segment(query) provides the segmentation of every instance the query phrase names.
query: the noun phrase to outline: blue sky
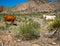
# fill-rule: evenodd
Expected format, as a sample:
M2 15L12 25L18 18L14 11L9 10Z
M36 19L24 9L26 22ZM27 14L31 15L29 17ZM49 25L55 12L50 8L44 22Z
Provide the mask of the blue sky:
M29 0L0 0L0 6L6 6L10 7L14 6L18 4L20 4L24 2L27 2Z
M20 4L24 2L27 2L29 0L0 0L0 6L5 6L12 7L18 4ZM56 0L49 0L49 2L54 2Z
M47 0L50 2L54 2L58 0L56 0Z

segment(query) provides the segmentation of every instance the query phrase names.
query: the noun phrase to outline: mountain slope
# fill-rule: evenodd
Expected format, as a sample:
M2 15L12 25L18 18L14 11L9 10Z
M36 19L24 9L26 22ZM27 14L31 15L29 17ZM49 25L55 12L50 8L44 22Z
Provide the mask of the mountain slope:
M15 14L19 13L17 14L22 13L26 13L39 12L60 12L60 2L56 1L58 2L51 3L53 2L49 2L46 0L29 0L29 1L22 4L19 4L12 8L8 10L7 9L8 13L12 13L10 14L15 13L13 14L17 13Z
M0 13L7 13L9 10L9 8L4 6L0 6Z
M12 13L31 13L31 12L56 12L57 11L58 12L59 9L60 9L60 7L59 7L60 5L59 4L60 4L60 3L57 2L54 2L54 3L49 3L43 0L31 0L29 2L26 2L26 3L20 4L14 7L11 10ZM59 5L59 6L58 6Z

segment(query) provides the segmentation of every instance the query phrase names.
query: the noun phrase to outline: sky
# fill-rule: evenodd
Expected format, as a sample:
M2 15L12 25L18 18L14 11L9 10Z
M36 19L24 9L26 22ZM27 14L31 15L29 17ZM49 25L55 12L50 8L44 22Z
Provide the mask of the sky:
M54 2L58 0L56 0L47 0L50 2Z
M0 0L0 6L3 6L12 7L18 4L20 4L24 2L27 2L29 0ZM49 2L53 2L57 0L48 0Z
M27 2L29 0L0 0L0 6L5 6L12 7L18 4L20 4L24 2Z

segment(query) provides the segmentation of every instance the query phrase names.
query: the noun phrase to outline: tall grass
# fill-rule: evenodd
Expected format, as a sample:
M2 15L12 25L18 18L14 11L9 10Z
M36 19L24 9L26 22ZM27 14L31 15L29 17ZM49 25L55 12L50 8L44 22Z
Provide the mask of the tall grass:
M24 40L29 40L33 39L38 38L39 34L39 30L40 26L37 22L35 22L32 20L33 21L29 20L30 21L26 22L22 25L20 25L19 34L18 32L18 37L20 37Z

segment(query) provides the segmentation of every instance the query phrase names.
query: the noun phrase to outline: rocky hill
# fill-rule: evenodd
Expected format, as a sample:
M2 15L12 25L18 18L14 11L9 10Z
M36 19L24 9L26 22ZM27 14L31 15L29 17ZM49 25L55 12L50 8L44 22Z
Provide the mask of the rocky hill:
M60 1L58 0L59 1L53 3L51 2L46 1L48 0L43 1L45 0L28 0L30 1L20 4L19 4L12 8L8 10L7 9L8 13L14 14L12 13L16 14L15 13L17 14L22 13L26 13L39 12L60 12ZM6 11L5 13L7 13Z
M13 13L25 13L38 12L59 12L60 10L60 4L59 6L60 3L58 2L50 3L52 2L48 3L47 1L39 0L29 0L31 1L21 4L20 4L12 8L11 11Z
M9 8L4 6L0 6L0 13L7 13L8 10L9 12Z

